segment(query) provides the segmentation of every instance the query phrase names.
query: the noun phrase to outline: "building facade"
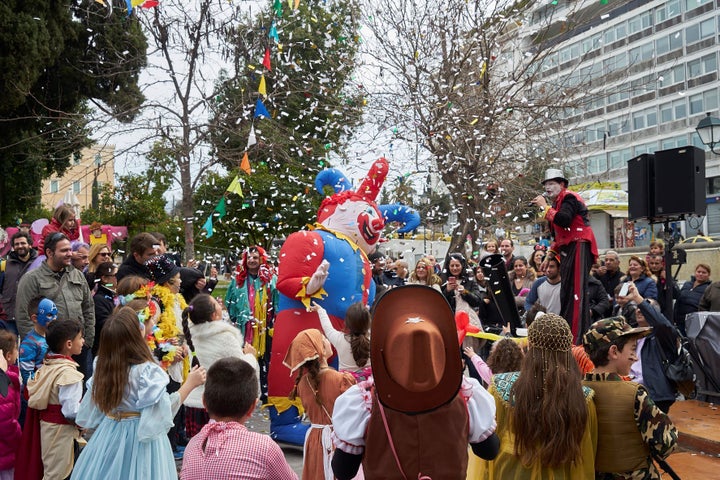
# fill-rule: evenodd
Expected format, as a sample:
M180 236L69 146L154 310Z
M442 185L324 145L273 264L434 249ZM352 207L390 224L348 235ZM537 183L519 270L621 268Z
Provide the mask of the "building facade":
M69 166L62 177L54 176L44 181L42 188L42 203L44 207L53 210L61 201L71 199L79 214L84 209L92 206L94 185L99 193L105 184L114 186L114 145L94 145L81 151L79 155L72 158Z
M542 62L542 77L548 81L561 77L572 84L588 84L588 100L577 108L568 109L560 120L565 128L558 142L573 147L574 154L567 158L564 166L574 183L593 181L618 183L627 191L627 161L642 154L690 145L706 150L706 183L707 213L704 218L690 218L678 225L686 237L699 233L720 235L720 158L702 144L694 129L707 112L719 118L718 48L720 28L720 0L590 1L560 1L539 3L529 11L527 22L555 30L557 38L556 50ZM650 240L651 227L641 221L631 222L617 213L595 219L600 229L599 241L601 248L641 245ZM683 191L676 191L668 195L683 195Z

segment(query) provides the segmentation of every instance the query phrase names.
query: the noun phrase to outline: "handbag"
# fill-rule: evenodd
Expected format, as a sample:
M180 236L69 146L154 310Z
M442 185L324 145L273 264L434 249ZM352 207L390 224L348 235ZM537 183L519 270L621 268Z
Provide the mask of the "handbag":
M677 390L687 398L695 391L695 386L696 376L693 368L693 364L691 356L685 346L687 342L686 338L680 336L680 345L677 356L673 361L669 360L665 354L664 349L660 348L661 354L663 358L662 362L664 371L666 378L672 382L676 386Z

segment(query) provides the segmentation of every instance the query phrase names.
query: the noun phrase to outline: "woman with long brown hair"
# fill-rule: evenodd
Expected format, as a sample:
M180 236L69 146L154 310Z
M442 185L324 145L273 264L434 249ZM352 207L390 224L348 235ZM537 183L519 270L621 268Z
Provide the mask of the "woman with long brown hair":
M572 335L567 321L555 314L545 314L535 319L528 330L529 349L523 360L520 372L496 374L489 390L495 398L497 409L497 432L501 439L501 449L495 460L487 463L487 478L507 480L518 479L594 479L594 459L597 440L597 419L591 390L581 386L581 374L571 353Z
M94 478L146 478L156 480L177 478L177 472L167 432L172 423L174 413L191 391L205 382L205 369L197 367L193 369L180 389L171 395L166 392L168 376L154 361L141 333L141 325L135 311L127 306L110 316L101 333L102 340L93 377L87 383L87 391L82 401L76 423L83 428L96 430L83 450L73 471L71 479ZM108 455L112 451L123 453L115 455Z

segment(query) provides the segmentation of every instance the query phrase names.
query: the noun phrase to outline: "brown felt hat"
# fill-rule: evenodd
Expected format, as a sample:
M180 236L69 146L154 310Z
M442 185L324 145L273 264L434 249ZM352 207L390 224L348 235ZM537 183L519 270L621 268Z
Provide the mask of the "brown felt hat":
M407 285L390 289L378 301L374 309L371 331L371 361L375 385L378 398L386 407L406 413L419 413L435 409L451 401L458 393L462 379L462 364L453 312L444 296L435 289L422 285Z

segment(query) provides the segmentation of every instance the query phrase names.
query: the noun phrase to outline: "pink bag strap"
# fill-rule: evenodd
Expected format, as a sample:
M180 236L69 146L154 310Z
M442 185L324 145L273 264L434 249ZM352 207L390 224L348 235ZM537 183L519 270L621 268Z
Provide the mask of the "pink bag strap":
M385 413L380 401L378 398L377 404L379 408L381 416L389 443L392 452L399 470L405 480L409 480L408 479L402 467L397 454L392 437L390 433ZM431 477L422 475L421 473L418 473L418 480L432 480Z

